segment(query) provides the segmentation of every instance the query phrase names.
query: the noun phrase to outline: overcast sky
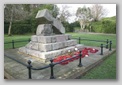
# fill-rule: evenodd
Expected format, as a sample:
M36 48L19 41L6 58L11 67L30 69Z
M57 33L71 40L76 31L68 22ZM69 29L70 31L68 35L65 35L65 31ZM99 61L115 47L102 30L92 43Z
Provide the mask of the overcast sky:
M71 14L74 14L74 16L70 17L68 21L71 23L72 22L74 22L76 17L75 16L76 11L78 7L83 7L85 5L87 7L91 7L93 4L56 4L61 10L62 6L66 5L69 6L69 9L68 9ZM107 13L106 17L109 17L116 16L116 4L100 4L102 5L105 10L106 8Z

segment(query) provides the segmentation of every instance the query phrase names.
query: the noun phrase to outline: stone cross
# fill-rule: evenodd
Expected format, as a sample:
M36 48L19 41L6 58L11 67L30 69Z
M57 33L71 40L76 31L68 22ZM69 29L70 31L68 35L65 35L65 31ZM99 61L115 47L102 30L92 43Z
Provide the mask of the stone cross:
M59 20L53 17L49 10L46 9L38 11L37 15L36 16L36 17L39 21L40 26L39 24L37 28L36 34L39 35L47 36L55 34L64 34L65 33L65 29L62 24Z

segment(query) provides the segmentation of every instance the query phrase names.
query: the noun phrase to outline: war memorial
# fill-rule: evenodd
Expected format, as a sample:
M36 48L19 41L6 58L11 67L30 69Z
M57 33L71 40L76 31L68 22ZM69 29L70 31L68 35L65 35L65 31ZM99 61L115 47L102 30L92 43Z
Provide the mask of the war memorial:
M76 39L72 39L72 36L68 34L65 34L65 28L59 20L53 17L49 10L45 9L43 10L39 10L36 16L36 18L39 24L38 25L36 30L36 34L31 36L31 39L29 43L22 47L21 47L14 49L5 50L4 57L4 74L7 79L73 79L77 78L82 75L86 72L94 67L98 64L102 62L108 55L112 54L115 50L115 49L108 50L108 49L101 47L86 46L86 45L81 44L80 45Z

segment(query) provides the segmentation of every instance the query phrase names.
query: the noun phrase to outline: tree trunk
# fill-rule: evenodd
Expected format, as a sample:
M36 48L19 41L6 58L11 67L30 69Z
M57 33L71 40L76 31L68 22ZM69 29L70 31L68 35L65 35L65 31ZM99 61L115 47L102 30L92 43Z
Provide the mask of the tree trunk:
M88 28L90 28L89 32L91 32L91 26Z
M83 30L83 25L82 21L79 21L81 29L82 32Z
M8 36L11 36L11 30L13 18L13 10L12 10L10 22L8 32Z
M12 21L10 21L8 32L8 36L11 36L11 33Z

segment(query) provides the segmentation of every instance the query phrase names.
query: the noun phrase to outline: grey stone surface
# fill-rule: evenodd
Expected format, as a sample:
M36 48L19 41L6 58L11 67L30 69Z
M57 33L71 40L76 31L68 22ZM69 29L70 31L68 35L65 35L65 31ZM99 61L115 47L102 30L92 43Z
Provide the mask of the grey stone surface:
M73 43L73 45L77 45L77 40L74 40Z
M83 45L77 45L64 48L61 48L62 47L62 43L60 42L61 43L57 43L53 44L55 43L51 44L39 44L39 50L28 49L24 47L20 48L22 49L19 48L19 51L25 53L25 50L27 54L33 56L41 58L46 60L52 58L56 57L57 56L62 55L68 52L69 49L71 52L75 51L75 47L83 48L85 46ZM55 47L57 44L58 47L57 48ZM60 46L60 49L56 49L59 47ZM57 50L52 50L55 49ZM54 44L54 48L53 46Z
M56 40L57 42L61 42L66 41L66 36L68 35L56 35Z
M71 35L67 34L63 34L65 33L65 29L62 24L59 20L54 18L50 12L49 10L46 9L38 11L37 16L36 14L36 18L39 20L39 24L36 31L36 35L32 35L31 37L31 41L23 48L19 48L21 49L19 51L29 55L39 57L46 60L48 58L54 57L58 55L64 54L65 53L69 50L73 51L76 45L77 45L77 41L71 39ZM83 46L79 46L79 48L81 47Z
M105 55L100 55L100 47L93 47L91 48L95 48L99 50L98 53L94 54L92 54L88 57L82 58L82 61L83 67L79 67L77 66L79 61L80 60L76 60L72 62L69 62L69 64L63 66L61 65L55 65L54 68L54 75L56 79L74 79L79 76L85 73L87 73L87 71L88 71L92 68L99 65L99 62L100 64L102 60L103 62L108 56L109 55L113 53L117 49L112 49L112 51L107 50L109 49L103 48L104 52L103 54ZM27 61L30 60L33 62L31 63L34 69L35 68L43 67L50 64L48 63L42 63L40 58L33 57L25 54L19 53L18 54L18 49L9 49L4 51L5 55L4 56L4 76L8 78L9 79L28 79L28 71L27 67L15 61L10 58L6 57L6 55L8 55L17 60L20 60L18 61L25 63L23 64L27 64ZM40 71L32 70L32 79L49 79L50 77L50 68L48 68ZM52 55L54 56L59 53L57 52L60 50L55 50L57 51L52 51L55 53L57 53L55 54ZM50 57L52 54L49 54ZM84 47L88 47L90 46L86 46ZM48 55L47 56L48 58Z
M52 43L56 43L57 41L55 36L51 36L51 41Z
M37 35L32 36L33 40L31 41L38 41L40 43L45 43L43 44L49 43L53 43L67 41L71 39L69 39L70 35L66 34L67 35L59 35L45 36L35 36Z
M80 49L85 45L83 44L79 44L75 45L76 48Z
M76 47L72 46L67 48L66 47L67 53L69 49L71 52L75 51L74 47L75 48Z
M52 23L54 19L52 15L49 10L45 9L41 10L39 10L36 16L36 17L39 21L40 24L43 24Z
M29 49L31 49L32 45L33 42L31 40L25 47Z
M56 19L54 19L53 24L53 32L57 34L64 34L65 33L65 29L60 21Z
M26 45L26 48L36 50L38 50L42 52L47 52L48 51L60 49L68 47L77 45L77 41L75 40L69 40L61 42L59 42L51 43L52 39L51 41L52 38L50 36L44 37L45 36L42 36L38 37L40 40L43 40L38 43L34 42L32 42L32 41ZM38 39L38 41L39 41L39 40ZM41 42L41 43L40 44L40 42ZM45 43L45 44L44 45L44 43Z
M38 25L36 32L36 35L48 36L53 34L53 32L52 25L50 24L40 24L42 25Z
M31 37L31 41L36 42L38 42L37 36L36 35L32 35Z
M76 50L74 50L75 46L70 46L72 47L69 47L57 50L47 52L43 52L39 54L42 56L39 56L45 59L49 58L53 58L57 56L62 55L68 52L68 50L71 50L71 52L74 51ZM85 46L81 45L80 48L83 48Z
M19 52L26 53L27 53L27 49L25 47L21 47L20 49L19 47Z
M39 50L39 47L37 42L30 41L25 47L29 49L35 50Z
M44 52L51 51L52 49L52 44L40 44L39 42L39 51Z
M65 47L64 49L59 50L61 51L61 55L63 55L69 52L68 51Z
M47 43L51 43L52 41L52 36L38 36L38 42L41 43L46 44Z
M31 49L34 50L39 50L39 46L38 43L32 43Z
M39 51L31 50L29 50L29 55L30 55L34 57L39 57Z
M42 59L45 59L45 62L49 57L49 59L54 58L53 53L52 54L50 50L49 52L47 52L39 53L39 57Z
M68 47L68 43L66 42L62 42L64 43L64 47Z
M25 49L27 50L27 54L30 55L32 55L34 51L35 50L29 49ZM37 57L38 57L38 56L37 55Z
M77 41L75 40L68 40L67 43L68 46L72 46L77 44Z
M56 50L52 51L42 53L39 53L42 55L40 57L45 59L49 59L54 58L59 55L61 55L61 50Z
M45 58L44 53L39 52L38 57L42 59L46 60L46 56ZM44 62L45 62L45 61L44 60Z
M61 55L61 51L60 50L56 50L52 52L52 56L53 54L52 58L54 58L60 55ZM50 60L50 57L49 58Z
M63 42L58 42L59 48L60 49L64 48L63 47Z
M36 16L36 17L39 21L40 24L52 24L53 28L52 26L53 32L53 33L57 34L61 34L65 33L65 29L60 21L54 18L50 12L49 10L46 9L42 10L38 11L38 12Z
M57 43L53 43L52 46L52 50L56 50L59 49L59 44Z

